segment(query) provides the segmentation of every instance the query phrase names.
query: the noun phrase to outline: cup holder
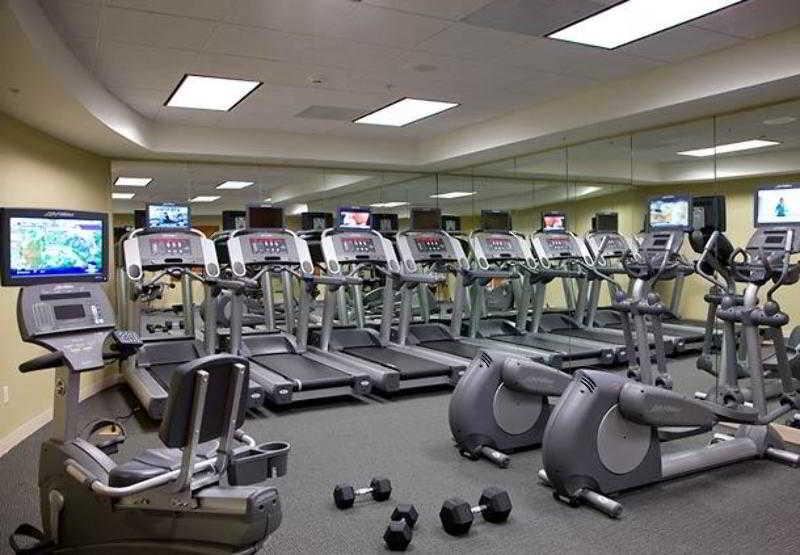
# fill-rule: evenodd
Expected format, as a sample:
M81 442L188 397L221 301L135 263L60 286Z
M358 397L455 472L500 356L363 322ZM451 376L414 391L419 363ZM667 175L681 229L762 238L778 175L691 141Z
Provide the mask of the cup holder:
M228 480L231 485L238 486L252 485L273 478L281 477L287 472L288 456L290 449L290 444L283 442L268 442L235 454L228 466Z

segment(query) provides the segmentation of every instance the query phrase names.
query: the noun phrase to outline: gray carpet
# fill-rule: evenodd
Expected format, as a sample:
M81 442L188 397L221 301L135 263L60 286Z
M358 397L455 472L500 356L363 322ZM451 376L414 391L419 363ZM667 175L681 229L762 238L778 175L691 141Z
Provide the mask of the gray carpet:
M800 471L769 461L752 461L628 493L621 497L625 507L624 517L617 523L587 508L574 509L554 501L549 490L539 485L535 475L541 464L538 450L514 454L511 469L501 470L484 461L472 462L461 458L453 447L447 423L448 393L440 391L402 396L396 399L330 403L252 415L245 428L258 440L279 439L293 443L289 474L277 481L284 507L284 523L265 545L268 553L324 553L383 552L381 536L395 502L413 502L421 514L410 552L601 553L797 553L800 540L798 497ZM0 473L7 487L0 505L1 552L8 551L6 536L20 521L38 522L36 471L38 444L47 432L45 428L0 459ZM476 523L467 538L453 538L444 533L438 522L438 508L445 498L458 495L474 502L486 485L500 485L509 489L515 507L507 525ZM367 482L374 473L391 477L395 490L389 503L365 502L344 513L333 506L330 489L339 481ZM131 405L124 386L100 394L82 405L84 423L96 416L127 413ZM128 422L129 438L118 458L123 459L139 449L158 445L154 424L139 415ZM670 362L677 389L686 393L714 382L694 369L694 358Z

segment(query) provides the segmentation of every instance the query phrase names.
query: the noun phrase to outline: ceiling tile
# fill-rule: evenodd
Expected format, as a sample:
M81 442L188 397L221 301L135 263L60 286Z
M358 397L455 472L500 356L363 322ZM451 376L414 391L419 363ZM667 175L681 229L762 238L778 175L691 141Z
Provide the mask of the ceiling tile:
M439 34L420 43L415 49L439 54L486 61L501 58L507 52L524 44L525 37L518 34L481 28L461 23L456 23Z
M109 0L105 0L106 5L158 13L216 20L223 20L227 15L233 0Z
M48 18L60 33L67 38L96 38L99 23L100 11L98 5L72 0L41 0L40 2Z
M594 0L496 0L468 16L463 21L475 26L538 36L543 36L565 26L589 16L603 9L605 3ZM611 0L611 4L617 0Z
M412 48L424 40L440 32L449 26L450 22L423 16L394 11L359 3L350 17L336 22L321 33L327 36L346 38L362 42L404 48Z
M350 17L357 6L356 2L345 2L338 0L238 0L232 6L226 21L246 25L250 25L280 30L291 33L300 33L310 35L317 35L324 34L325 28L336 25Z
M702 18L691 23L692 26L698 27L745 38L755 38L782 30L800 24L800 0L748 0L747 1Z
M364 0L364 3L380 7L390 8L406 12L452 20L458 20L492 2L492 0Z
M110 88L132 86L172 90L183 76L197 54L189 51L125 44L113 42L104 45L101 52L97 72L103 82Z
M102 13L101 41L110 40L127 43L172 48L178 48L200 50L212 34L215 24L209 21L176 16L113 8L105 8Z
M643 57L669 62L676 62L706 53L732 46L741 42L739 38L728 35L689 26L680 26L619 48L616 52L627 53Z
M204 50L210 52L230 54L274 60L295 61L302 56L303 51L307 48L303 37L279 31L226 24L222 24L215 29Z

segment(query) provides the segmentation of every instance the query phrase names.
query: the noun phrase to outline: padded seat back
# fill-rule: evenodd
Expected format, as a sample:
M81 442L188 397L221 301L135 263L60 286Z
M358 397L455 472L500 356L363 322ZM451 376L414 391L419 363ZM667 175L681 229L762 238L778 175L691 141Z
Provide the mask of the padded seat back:
M225 429L225 424L231 416L229 412L228 401L231 396L231 388L235 388L237 364L244 368L244 375L239 390L235 394L239 396L239 402L235 425L237 429L242 426L245 416L249 375L249 365L246 359L228 354L219 354L206 356L183 364L177 368L172 377L166 409L159 433L160 438L166 446L176 448L186 447L191 441L191 420L193 409L195 389L199 371L207 371L209 378L199 437L200 443L220 438Z

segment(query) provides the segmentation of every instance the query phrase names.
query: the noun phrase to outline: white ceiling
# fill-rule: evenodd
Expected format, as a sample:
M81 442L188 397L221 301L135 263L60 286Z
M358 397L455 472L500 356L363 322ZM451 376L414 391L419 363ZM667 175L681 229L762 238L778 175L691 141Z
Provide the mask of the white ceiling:
M754 0L612 52L543 39L549 25L600 9L611 0L362 0L40 0L47 16L84 66L111 92L143 116L162 123L241 129L261 129L357 138L424 139L603 82L617 79L722 48L727 48L800 23L800 3L795 0ZM460 101L460 108L403 129L376 128L340 121L294 117L311 106L337 106L361 114L404 96ZM265 84L235 110L225 113L163 107L164 101L185 72L263 80ZM323 85L312 85L312 79L322 79Z

